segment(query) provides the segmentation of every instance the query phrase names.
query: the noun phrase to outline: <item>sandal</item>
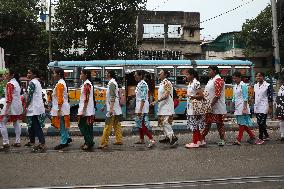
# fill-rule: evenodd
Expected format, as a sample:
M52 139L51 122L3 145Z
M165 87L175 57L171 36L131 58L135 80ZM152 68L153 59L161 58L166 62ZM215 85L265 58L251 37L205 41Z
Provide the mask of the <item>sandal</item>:
M11 145L14 147L21 147L21 144L19 143L15 143Z
M238 141L234 141L233 144L233 145L237 145L240 146L242 144Z
M224 146L225 145L225 141L223 140L222 140L218 142L218 146Z
M98 149L104 149L108 147L108 146L109 145L106 144L98 146Z
M145 142L140 140L134 143L135 144L145 144Z

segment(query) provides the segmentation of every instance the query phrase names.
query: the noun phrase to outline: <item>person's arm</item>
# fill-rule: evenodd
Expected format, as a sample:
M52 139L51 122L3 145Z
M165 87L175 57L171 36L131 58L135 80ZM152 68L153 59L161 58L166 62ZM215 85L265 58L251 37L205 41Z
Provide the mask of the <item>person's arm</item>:
M164 86L164 90L165 92L163 96L159 99L157 99L156 103L159 102L160 102L168 98L171 93L172 86L171 86L169 82L166 82Z
M84 104L83 111L85 111L87 107L89 100L90 93L91 89L91 85L87 83L87 84L84 85L84 89L82 90L84 90L83 95L84 93Z
M10 83L9 82L6 86L7 95L6 104L6 110L5 114L7 115L10 110L10 107L13 100L13 96L12 96L14 89L14 85Z
M141 98L140 105L139 109L138 116L141 116L142 114L142 112L144 107L148 92L147 87L146 85L141 85L139 89L141 90Z
M61 110L64 100L63 101L64 86L64 85L60 83L58 84L57 84L56 88L58 103L58 112L61 112Z
M109 87L110 95L110 107L109 111L110 115L112 115L114 110L114 105L116 97L117 99L116 94L116 85L114 83L110 83Z
M219 78L217 79L216 79L214 83L215 87L215 95L211 103L211 107L212 107L216 104L219 99L220 99L222 90L224 85L224 81L220 78Z
M271 114L273 110L273 88L271 84L268 86L267 93L269 106L268 113Z
M28 88L27 101L26 106L27 108L30 104L32 100L34 92L35 92L35 84L32 82L30 82Z

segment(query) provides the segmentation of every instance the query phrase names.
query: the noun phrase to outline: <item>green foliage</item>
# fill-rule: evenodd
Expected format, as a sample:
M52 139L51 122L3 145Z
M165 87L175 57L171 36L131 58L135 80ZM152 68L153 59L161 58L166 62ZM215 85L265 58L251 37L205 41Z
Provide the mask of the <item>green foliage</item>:
M66 49L61 55L57 55L56 59L62 59L62 54L68 59L80 59L84 60L95 59L107 59L130 58L134 58L136 51L136 17L140 11L144 10L146 4L146 0L108 0L104 1L100 0L59 0L59 3L56 9L55 14L56 23L54 25L57 31L53 35L57 44L52 44L59 49ZM74 54L69 53L68 49L72 48L72 44L76 48L84 48L86 52L82 55ZM87 41L84 45L80 41Z
M237 37L240 42L244 44L244 53L247 57L248 56L252 55L258 52L265 51L273 51L272 40L272 16L271 7L269 4L256 18L249 20L248 20L244 23L242 27L242 31L240 33ZM279 30L279 35L280 47L284 48L284 32L281 30Z
M38 22L38 18L37 16L39 12L38 1L40 0L0 0L0 45L5 51L6 56L5 58L7 67L15 69L19 72L21 76L25 76L27 72L27 68L32 66L38 68L43 77L46 75L47 55L47 41L48 39L45 30L45 25Z

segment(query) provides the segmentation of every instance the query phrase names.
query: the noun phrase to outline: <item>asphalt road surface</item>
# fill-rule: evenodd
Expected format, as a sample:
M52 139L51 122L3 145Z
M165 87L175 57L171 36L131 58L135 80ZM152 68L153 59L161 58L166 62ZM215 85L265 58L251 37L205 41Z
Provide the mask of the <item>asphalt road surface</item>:
M30 148L21 147L17 148L11 147L9 151L4 152L0 152L0 188L26 188L30 187L47 188L142 188L221 188L219 189L228 188L236 189L241 188L262 189L271 188L276 189L284 188L284 144L277 140L279 134L279 130L270 130L271 141L259 146L246 143L247 136L246 135L241 146L233 146L231 142L233 142L237 133L232 131L226 133L227 142L224 147L219 147L214 143L218 141L218 132L211 132L208 136L208 146L205 148L193 149L187 150L183 145L191 140L191 134L184 134L178 135L179 139L179 145L175 148L171 148L167 145L163 144L157 144L154 148L149 149L144 145L133 145L138 138L137 136L132 136L124 137L124 146L117 146L111 145L114 141L112 136L110 140L110 144L108 149L100 150L95 148L92 152L82 152L79 148L83 141L83 137L77 136L72 137L74 141L68 148L63 151L56 151L51 148L59 143L59 137L46 137L48 149L45 153L32 153ZM97 146L100 138L96 137L95 140ZM23 138L22 145L28 141ZM163 136L154 136L158 140ZM15 138L11 138L12 143Z

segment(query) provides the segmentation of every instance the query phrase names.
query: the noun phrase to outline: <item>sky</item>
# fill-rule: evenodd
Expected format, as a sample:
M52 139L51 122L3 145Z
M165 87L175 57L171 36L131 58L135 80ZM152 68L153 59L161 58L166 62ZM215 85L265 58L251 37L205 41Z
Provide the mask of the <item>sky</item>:
M224 15L206 22L201 23L201 39L210 40L215 38L222 33L230 32L235 31L241 31L242 26L246 19L250 19L255 18L269 3L270 5L270 0L147 0L147 10L166 11L175 11L196 12L200 12L200 20L203 21L210 18L214 17L222 13L224 13L241 5L245 5L241 7Z

